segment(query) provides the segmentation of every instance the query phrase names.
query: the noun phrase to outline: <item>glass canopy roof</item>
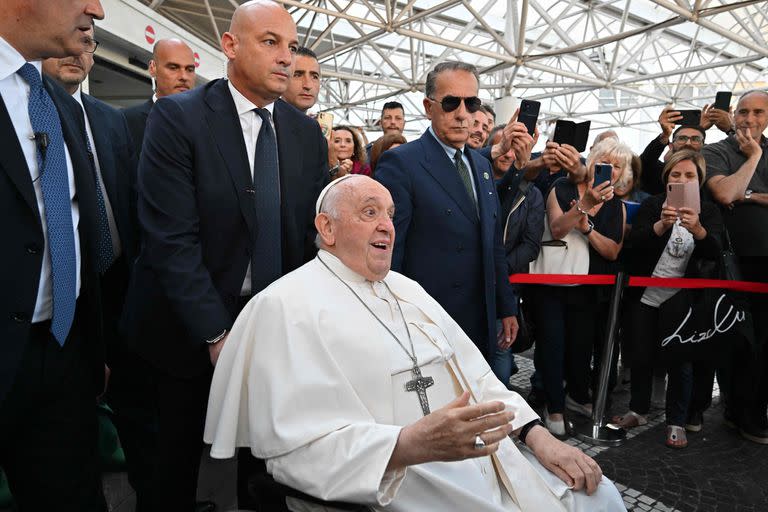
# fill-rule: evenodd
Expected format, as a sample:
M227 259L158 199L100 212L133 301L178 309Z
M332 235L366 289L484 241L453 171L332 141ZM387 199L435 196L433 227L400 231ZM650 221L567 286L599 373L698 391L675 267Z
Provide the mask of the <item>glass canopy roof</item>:
M481 72L481 97L488 103L508 95L542 101L541 132L548 134L553 120L562 117L592 120L593 135L604 129L615 129L637 152L658 132L657 117L664 104L673 103L680 108L700 108L713 101L717 91L733 91L734 95L753 88L768 89L768 1L698 0L596 0L592 1L500 0L315 0L308 2L283 0L298 25L300 43L318 53L324 78L317 110L333 112L336 121L361 126L375 139L381 104L393 98L405 105L408 138L413 138L427 126L422 107L424 80L434 65L445 60L459 60L477 65ZM216 47L238 2L234 0L138 0ZM709 141L720 137L714 129Z

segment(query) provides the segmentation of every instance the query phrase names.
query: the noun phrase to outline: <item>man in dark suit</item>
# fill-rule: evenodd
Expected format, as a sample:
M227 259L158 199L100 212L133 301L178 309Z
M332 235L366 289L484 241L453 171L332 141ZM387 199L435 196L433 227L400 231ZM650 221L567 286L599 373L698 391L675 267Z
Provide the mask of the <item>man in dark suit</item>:
M121 112L81 91L80 86L92 69L94 62L93 53L88 51L79 56L46 59L43 63L43 72L63 87L80 105L85 116L85 135L88 139L91 159L103 199L103 228L109 233L107 250L109 267L101 269L101 293L104 312L104 329L109 367L120 375L122 371L124 345L119 341L118 328L128 284L129 269L138 252L138 238L136 216L136 155L125 119ZM123 414L115 418L125 451L133 453L142 448L131 444L136 438L134 429L149 428L146 424L132 422L130 415ZM150 473L149 469L139 466L140 458L131 457L127 460L129 480L134 489L141 489ZM121 386L126 379L119 379L108 388L106 398L108 402L113 395L120 396L134 392ZM91 39L94 35L92 29L85 33Z
M0 236L4 243L0 272L5 291L0 297L0 465L5 470L18 510L106 511L101 491L96 450L97 429L94 400L104 387L104 359L100 318L101 314L97 267L101 262L97 248L101 242L98 227L97 190L87 156L82 110L61 88L41 76L39 59L55 56L78 55L95 45L86 33L94 18L104 18L99 0L82 0L54 3L44 0L4 0L0 5L0 138L4 145L0 157L0 205L3 221Z
M376 178L388 188L394 199L396 237L392 268L419 282L451 315L487 358L496 345L496 318L502 318L503 333L499 345L502 349L510 346L517 332L517 300L508 281L501 237L499 205L489 161L466 146L472 114L480 108L477 73L473 65L455 62L437 64L427 77L424 105L432 126L418 140L384 153L377 166Z
M157 99L189 90L195 86L196 69L192 49L183 41L173 38L157 40L153 48L153 57L149 64L149 73L153 80L155 93L152 98L141 104L123 110L133 141L140 153L148 115Z
M135 387L134 400L155 418L156 433L144 444L155 448L142 454L152 462L154 491L150 497L152 510L192 510L197 482L204 420L212 370L236 316L249 298L279 277L314 257L313 207L318 194L327 181L327 145L316 122L279 98L288 85L293 55L298 44L295 24L287 11L273 2L249 2L235 10L229 31L222 35L222 48L228 59L228 80L214 80L202 88L160 99L151 111L138 173L138 213L143 245L133 270L122 325L128 343L135 354L133 375L142 380Z

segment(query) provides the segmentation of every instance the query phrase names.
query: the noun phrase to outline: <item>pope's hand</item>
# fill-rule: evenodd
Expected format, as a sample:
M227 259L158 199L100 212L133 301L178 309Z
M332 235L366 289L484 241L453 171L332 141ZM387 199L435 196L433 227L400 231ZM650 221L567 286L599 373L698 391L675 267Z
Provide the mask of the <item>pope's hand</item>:
M402 429L388 465L388 470L394 470L408 466L437 461L453 461L484 456L494 453L498 448L500 441L512 432L511 422L515 414L506 410L503 402L491 402L473 405L469 405L469 392L464 392L461 396L439 409ZM475 447L476 435L481 438L486 447Z
M602 471L599 465L590 457L577 448L566 444L553 437L544 427L536 426L527 434L526 443L542 465L575 490L586 489L586 493L590 495L594 493L602 477Z

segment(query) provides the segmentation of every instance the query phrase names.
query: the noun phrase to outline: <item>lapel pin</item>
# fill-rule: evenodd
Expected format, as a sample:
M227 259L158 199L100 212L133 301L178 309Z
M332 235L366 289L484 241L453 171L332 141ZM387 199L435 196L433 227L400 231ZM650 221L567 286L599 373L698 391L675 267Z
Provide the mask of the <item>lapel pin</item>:
M484 175L483 175L486 180L488 180L490 178L488 173L486 172L484 172Z

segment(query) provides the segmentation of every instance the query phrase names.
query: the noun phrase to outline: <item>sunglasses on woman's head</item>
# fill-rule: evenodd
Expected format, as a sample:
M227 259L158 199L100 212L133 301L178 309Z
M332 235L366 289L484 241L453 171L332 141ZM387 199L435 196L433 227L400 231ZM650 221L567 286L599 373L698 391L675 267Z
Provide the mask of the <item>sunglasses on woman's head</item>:
M432 98L427 98L432 101L440 104L443 111L447 113L451 112L457 109L463 100L466 110L470 113L474 113L478 111L482 104L481 99L475 96L466 98L454 96L445 96L442 100L438 101Z

